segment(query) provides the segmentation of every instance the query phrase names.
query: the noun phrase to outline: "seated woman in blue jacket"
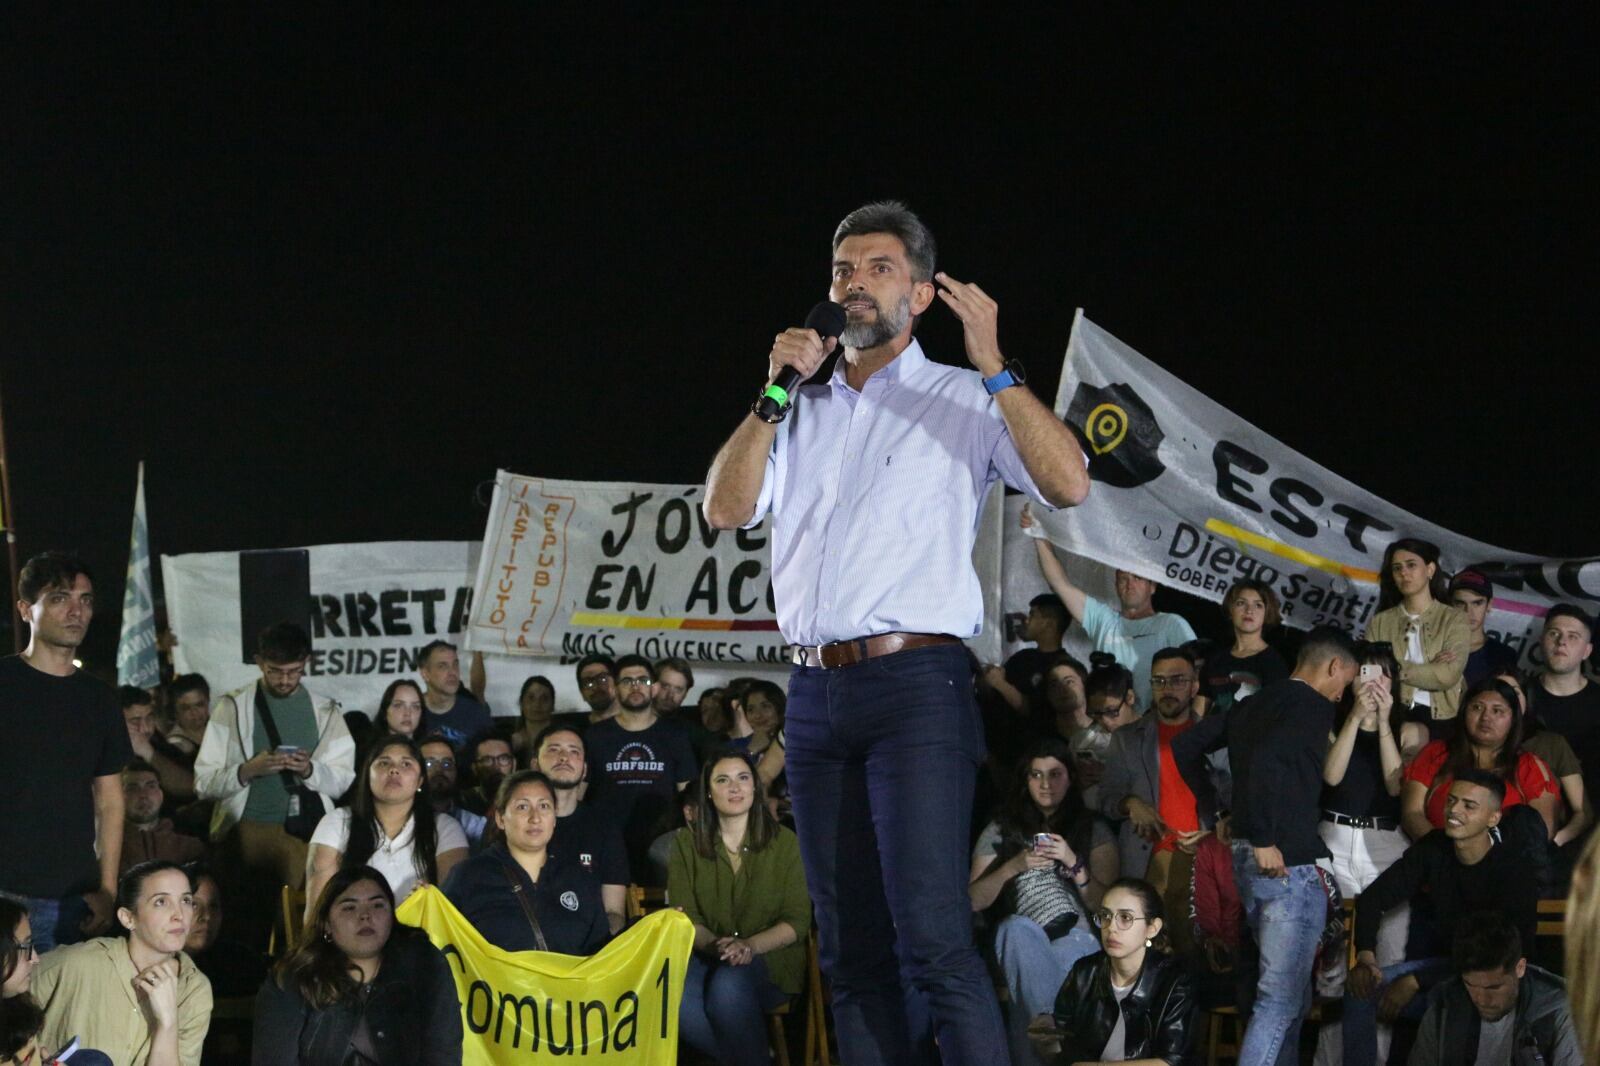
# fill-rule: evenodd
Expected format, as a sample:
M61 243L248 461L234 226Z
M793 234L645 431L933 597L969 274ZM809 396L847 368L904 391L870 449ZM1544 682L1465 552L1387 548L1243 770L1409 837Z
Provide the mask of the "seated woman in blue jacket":
M494 817L503 839L455 867L442 888L446 897L488 942L508 951L539 950L572 955L591 955L608 941L610 929L603 903L598 872L581 866L578 856L550 846L557 820L553 785L545 775L535 770L519 770L504 778L495 795Z

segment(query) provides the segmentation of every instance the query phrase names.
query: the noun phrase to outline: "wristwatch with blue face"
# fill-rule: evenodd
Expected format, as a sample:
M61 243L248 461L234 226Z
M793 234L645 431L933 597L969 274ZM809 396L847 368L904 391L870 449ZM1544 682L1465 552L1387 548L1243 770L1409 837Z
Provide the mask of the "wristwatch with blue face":
M984 379L983 384L989 394L993 395L1007 388L1025 383L1025 372L1022 364L1017 359L1012 359L1005 362L1002 370L994 376Z

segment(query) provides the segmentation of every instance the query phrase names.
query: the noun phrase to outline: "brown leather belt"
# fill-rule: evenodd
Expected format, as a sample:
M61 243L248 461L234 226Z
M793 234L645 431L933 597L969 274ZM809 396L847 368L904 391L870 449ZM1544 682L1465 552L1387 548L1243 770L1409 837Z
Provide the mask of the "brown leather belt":
M945 644L959 643L959 638L944 634L892 632L873 636L833 642L819 646L794 646L790 660L796 665L833 669L857 664L866 660L922 647Z

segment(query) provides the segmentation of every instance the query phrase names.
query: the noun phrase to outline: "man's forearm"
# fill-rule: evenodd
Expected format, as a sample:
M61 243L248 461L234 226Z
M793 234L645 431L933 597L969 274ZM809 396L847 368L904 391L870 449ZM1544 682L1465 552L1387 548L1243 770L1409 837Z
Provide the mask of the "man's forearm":
M1086 499L1091 486L1080 445L1071 430L1025 386L1005 389L995 395L1001 413L1025 467L1047 501L1058 507L1076 506Z
M751 518L758 502L765 473L766 460L778 427L749 414L715 456L707 476L704 509L707 520L713 527L723 529L738 528Z

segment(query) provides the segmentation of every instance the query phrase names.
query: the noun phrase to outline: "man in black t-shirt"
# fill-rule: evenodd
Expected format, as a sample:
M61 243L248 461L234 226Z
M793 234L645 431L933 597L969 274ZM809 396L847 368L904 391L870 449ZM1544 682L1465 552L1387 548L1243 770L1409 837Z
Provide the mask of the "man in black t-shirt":
M18 617L31 627L31 639L23 654L0 659L0 879L0 890L27 901L35 946L42 952L104 932L111 927L124 820L124 803L120 772L133 755L114 691L76 668L73 661L94 613L93 578L81 560L61 552L47 552L30 559L19 576Z
M418 671L426 686L424 697L424 718L419 734L424 735L438 733L459 750L465 750L467 746L490 730L492 723L489 708L462 686L459 658L455 646L440 639L423 646L418 655Z
M617 699L620 710L616 717L591 726L585 734L588 774L594 801L607 818L622 826L633 881L643 885L659 879L652 874L648 856L649 845L675 810L675 797L698 773L698 765L686 729L677 722L659 719L652 706L653 668L648 659L630 654L617 660Z
M587 775L586 752L583 733L568 725L553 722L539 734L534 745L536 768L547 776L554 787L558 821L549 846L571 854L583 868L596 874L601 882L602 897L612 933L619 932L625 922L626 892L630 873L619 824L611 821L592 803L579 803L580 788Z
M1551 607L1546 615L1541 645L1545 660L1545 669L1528 689L1529 712L1545 728L1565 736L1580 764L1586 797L1600 796L1600 688L1584 676L1583 667L1592 653L1593 621L1582 609L1571 604L1562 603Z

